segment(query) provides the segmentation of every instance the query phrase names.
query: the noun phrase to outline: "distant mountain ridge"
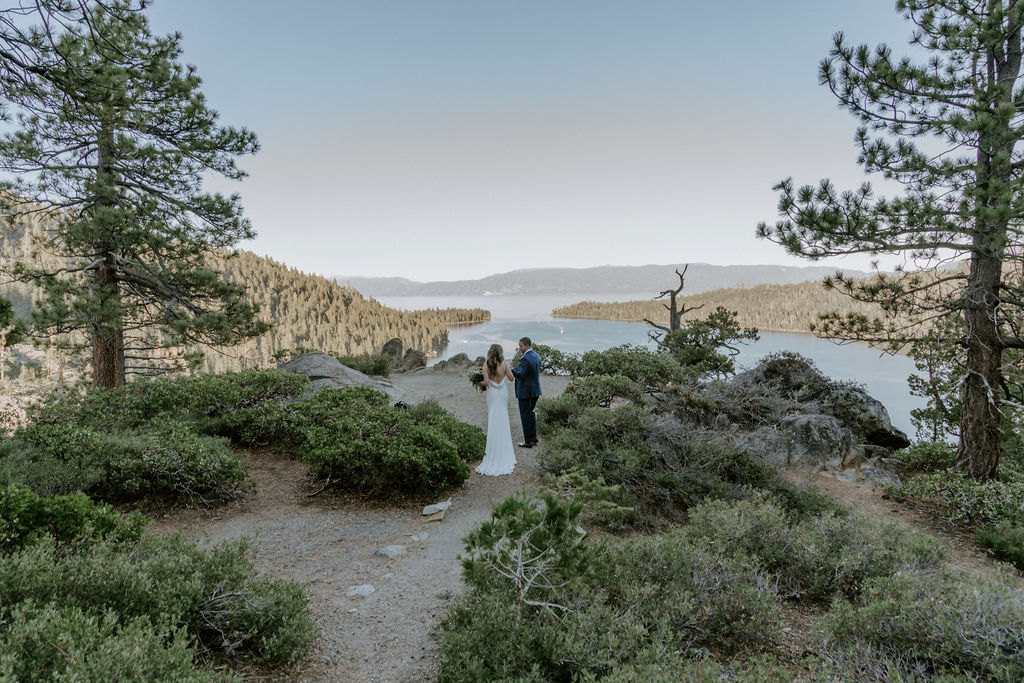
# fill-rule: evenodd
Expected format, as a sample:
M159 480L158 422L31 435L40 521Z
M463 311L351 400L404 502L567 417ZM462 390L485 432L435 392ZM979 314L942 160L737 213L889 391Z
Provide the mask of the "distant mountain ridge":
M399 277L362 277L338 276L334 278L339 284L351 286L365 296L445 296L520 295L612 293L656 293L676 286L679 282L674 270L682 270L685 264L668 265L618 266L609 265L587 268L545 268L516 270L473 280L419 282ZM838 270L834 267L814 266L747 265L722 266L703 263L691 263L687 272L685 293L690 294L724 288L754 286L764 284L792 284L822 279ZM844 268L842 272L855 277L867 276L871 273Z

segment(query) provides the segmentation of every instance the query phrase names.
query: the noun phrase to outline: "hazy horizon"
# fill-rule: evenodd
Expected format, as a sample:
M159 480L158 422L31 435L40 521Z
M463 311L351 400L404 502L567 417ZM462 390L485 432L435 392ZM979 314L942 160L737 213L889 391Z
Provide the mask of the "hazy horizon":
M844 30L853 43L886 42L903 55L911 31L888 0L759 2L741 0L728 6L657 0L629 4L607 0L501 3L454 0L368 2L309 2L289 8L268 0L157 0L148 11L155 33L182 32L185 62L197 65L205 96L225 124L250 128L261 138L262 152L239 163L251 176L241 184L211 180L210 189L238 193L259 237L240 246L309 272L362 277L401 276L417 281L476 279L498 271L561 266L583 268L609 263L712 262L725 253L735 265L802 265L782 248L754 237L755 225L777 219L774 184L790 175L798 185L830 177L839 188L855 188L863 181L853 140L856 123L817 80L817 65L830 51L833 33ZM870 256L822 263L865 271Z

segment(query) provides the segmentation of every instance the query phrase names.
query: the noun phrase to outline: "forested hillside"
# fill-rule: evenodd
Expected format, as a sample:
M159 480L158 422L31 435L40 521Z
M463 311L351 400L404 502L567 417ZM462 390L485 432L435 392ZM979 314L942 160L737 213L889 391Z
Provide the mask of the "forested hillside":
M216 264L228 280L245 285L252 300L259 305L261 318L273 326L266 334L235 347L220 349L191 349L205 352L199 368L203 371L225 371L270 366L276 354L302 348L319 350L336 355L356 355L376 351L392 337L401 338L404 348L415 348L429 354L445 345L448 326L486 321L491 313L482 309L437 309L408 312L388 308L348 287L342 287L323 277L309 274L246 251L241 252ZM0 267L14 260L28 258L34 250L29 234L42 230L41 223L30 225L0 226ZM20 316L30 311L34 289L31 285L11 282L5 276L0 283L0 295L12 300ZM56 267L61 264L45 254L37 254L38 262ZM185 350L159 351L169 360L182 356Z
M819 315L835 310L842 314L857 313L873 316L880 313L879 309L855 301L834 290L826 290L820 282L718 289L680 298L687 308L703 306L684 317L689 320L704 317L718 305L737 312L737 320L741 326L767 331L808 332L811 324L817 322ZM653 299L613 303L586 301L555 309L552 313L553 317L599 319L638 322L648 319L659 324L668 325L667 298L655 300Z
M447 344L447 330L449 326L482 322L490 319L490 312L482 309L432 309L416 311L402 311L389 308L349 287L343 287L321 276L307 274L269 259L244 251L220 265L228 281L245 284L253 301L259 305L263 319L274 326L271 331L235 349L228 350L229 355L212 352L206 354L203 369L218 371L268 366L276 352L302 348L315 349L337 355L357 355L377 351L390 338L399 337L405 348L415 348L430 354Z

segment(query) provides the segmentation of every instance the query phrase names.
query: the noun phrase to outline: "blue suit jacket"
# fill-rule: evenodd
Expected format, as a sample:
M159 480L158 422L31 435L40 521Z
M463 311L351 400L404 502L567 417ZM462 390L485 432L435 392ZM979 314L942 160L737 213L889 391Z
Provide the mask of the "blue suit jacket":
M518 399L534 398L542 395L539 380L541 372L541 359L535 351L528 349L521 358L517 368L512 369L515 380L515 394Z

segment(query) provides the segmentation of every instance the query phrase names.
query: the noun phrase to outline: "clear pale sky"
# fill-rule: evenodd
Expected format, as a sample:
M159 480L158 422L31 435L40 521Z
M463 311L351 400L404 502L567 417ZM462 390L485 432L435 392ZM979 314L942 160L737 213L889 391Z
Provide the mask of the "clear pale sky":
M829 177L843 189L863 182L852 140L856 122L817 81L817 65L830 49L833 32L843 30L852 42L888 43L903 54L911 27L895 12L893 0L735 0L728 2L681 0L309 0L299 3L263 0L158 0L148 12L156 33L182 32L185 62L196 65L208 100L226 124L249 127L259 135L263 151L240 162L251 176L241 183L210 182L209 189L238 192L259 237L241 246L308 272L346 276L401 276L423 281L474 278L521 268L700 262L720 264L810 264L787 256L779 246L753 237L757 221L777 219L774 183L791 175L799 185ZM869 258L826 263L866 269Z

